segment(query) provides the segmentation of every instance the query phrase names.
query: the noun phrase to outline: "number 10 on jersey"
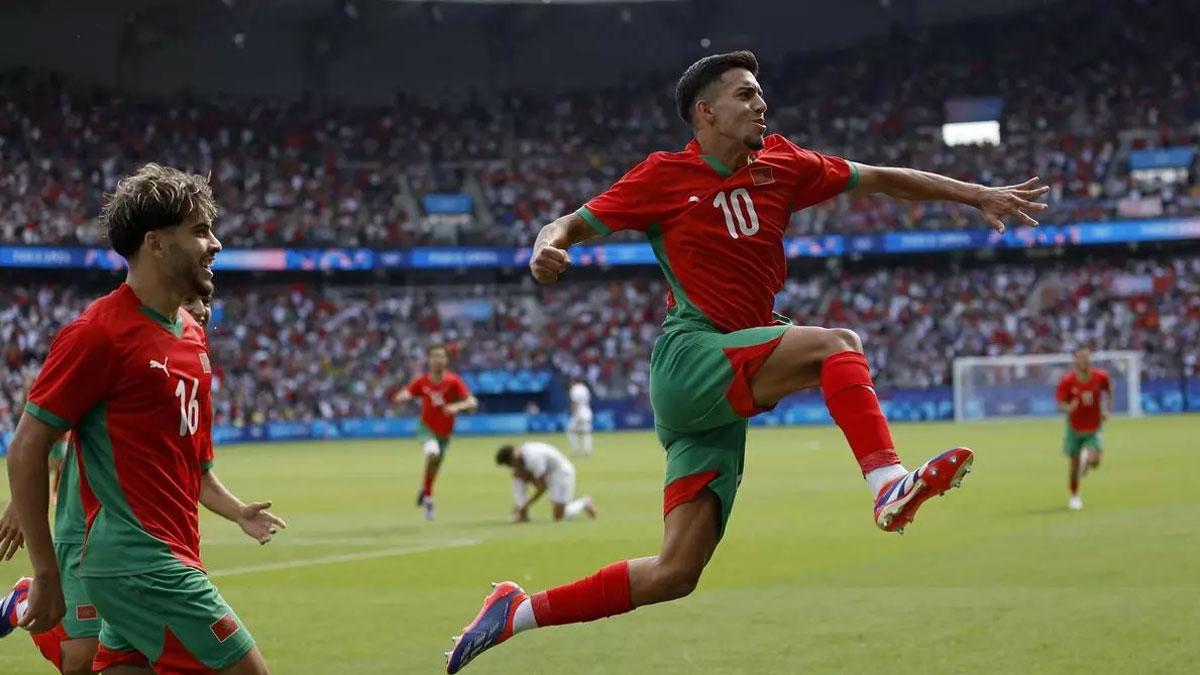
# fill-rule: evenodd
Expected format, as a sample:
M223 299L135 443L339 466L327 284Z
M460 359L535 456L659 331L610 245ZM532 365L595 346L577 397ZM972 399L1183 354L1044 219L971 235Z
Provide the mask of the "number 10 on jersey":
M727 228L730 235L733 239L739 239L739 231L742 236L751 236L759 232L759 222L753 202L747 189L743 188L736 188L729 193L719 192L714 197L713 206L722 210Z

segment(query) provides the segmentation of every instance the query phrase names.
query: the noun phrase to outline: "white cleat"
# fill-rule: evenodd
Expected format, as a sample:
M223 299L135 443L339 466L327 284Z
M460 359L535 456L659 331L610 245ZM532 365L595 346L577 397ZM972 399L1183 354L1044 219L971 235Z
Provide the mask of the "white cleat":
M1068 504L1068 508L1073 511L1080 511L1083 507L1083 503L1081 497L1077 495L1074 495L1070 497Z

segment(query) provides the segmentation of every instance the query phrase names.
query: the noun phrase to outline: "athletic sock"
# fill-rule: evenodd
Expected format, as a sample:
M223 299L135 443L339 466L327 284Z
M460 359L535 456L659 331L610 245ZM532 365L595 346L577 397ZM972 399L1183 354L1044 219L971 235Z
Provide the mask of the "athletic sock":
M423 495L428 498L433 497L433 486L435 478L434 474L428 473L424 476L423 483Z
M534 594L528 601L533 617L532 626L523 618L522 625L527 627L542 627L591 621L632 611L628 560L606 566L593 575L574 582ZM514 617L514 633L517 629L517 617ZM518 607L518 616L522 613L522 607Z
M580 443L579 434L572 432L567 433L568 438L571 449L572 455L578 455L580 448Z
M887 466L878 468L871 471L865 476L870 491L873 496L877 496L884 486L893 480L905 475L909 472L900 464L894 464Z
M889 428L876 395L865 356L857 351L846 351L829 356L823 364L820 375L820 384L829 412L844 434L865 477L876 469L899 464L900 460L895 451Z
M585 456L591 456L593 449L593 436L591 432L585 432L583 436L583 450Z

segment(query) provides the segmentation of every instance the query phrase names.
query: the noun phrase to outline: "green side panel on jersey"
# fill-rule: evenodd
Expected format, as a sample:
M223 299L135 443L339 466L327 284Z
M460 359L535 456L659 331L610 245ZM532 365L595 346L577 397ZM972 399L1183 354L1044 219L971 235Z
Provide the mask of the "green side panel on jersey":
M724 178L732 176L734 172L725 165L717 158L711 155L705 155L701 157L713 169Z
M578 208L576 213L582 217L594 231L603 236L611 234L612 230L596 216L585 206Z
M676 276L668 258L663 237L661 224L653 223L647 231L649 242L671 289L676 304L669 309L663 325L664 330L716 330L711 320L691 302Z
M27 402L25 406L25 412L44 423L60 430L65 431L71 428L72 423L54 413L43 408L31 402Z
M57 499L54 523L54 540L56 544L83 544L86 532L86 520L80 493L78 468L74 450L64 442L60 441L65 449L57 491Z
M81 452L89 486L101 505L87 535L79 574L82 578L120 576L170 567L179 564L167 544L151 536L136 517L119 482L111 437L108 431L106 402L102 402L86 413L76 428L78 452Z
M67 444L64 436L52 445L48 456L50 460L61 461L65 460L67 453Z
M138 307L138 311L150 318L177 338L181 338L183 334L184 324L182 314L177 312L176 319L173 321L152 308L143 305Z

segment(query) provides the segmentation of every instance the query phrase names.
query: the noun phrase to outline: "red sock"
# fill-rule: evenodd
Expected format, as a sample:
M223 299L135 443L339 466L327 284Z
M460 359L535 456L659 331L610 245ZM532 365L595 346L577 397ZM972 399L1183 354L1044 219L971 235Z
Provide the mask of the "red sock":
M425 497L432 497L432 490L436 474L431 472L427 472L424 477L423 484L423 493Z
M834 420L842 430L864 475L875 469L900 463L886 420L881 410L874 388L865 356L861 353L847 350L828 357L823 364L820 376L821 388L829 411Z
M571 583L534 594L531 599L534 616L539 627L591 621L632 611L628 560L605 566L596 574Z
M1069 480L1069 484L1070 494L1073 496L1077 495L1079 486L1079 479L1077 473L1072 473L1072 474Z

